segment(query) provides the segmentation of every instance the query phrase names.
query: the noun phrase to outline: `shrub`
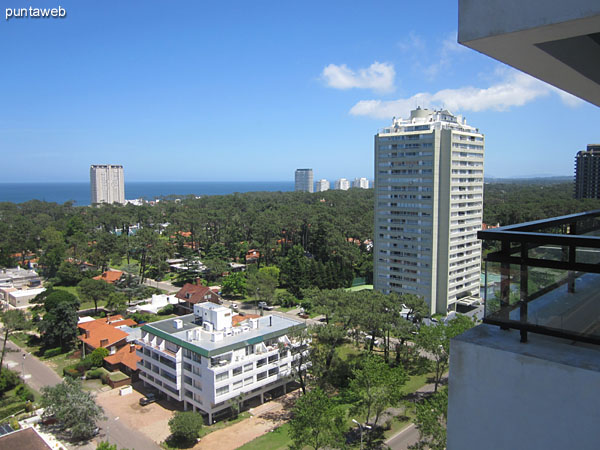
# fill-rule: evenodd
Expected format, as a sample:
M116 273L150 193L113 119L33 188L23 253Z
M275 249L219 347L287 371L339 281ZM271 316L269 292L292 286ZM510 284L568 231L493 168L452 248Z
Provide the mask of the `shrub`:
M159 310L158 313L160 315L168 315L173 313L174 311L174 305L170 304L167 305Z
M108 349L100 347L96 349L89 355L85 358L89 358L91 363L91 367L101 367L103 363L104 358L109 355L109 353Z
M72 365L65 367L63 370L63 376L73 378L79 378L81 374L81 372L77 369L77 365Z
M34 399L34 395L25 385L21 384L19 385L18 385L15 391L16 396L17 396L23 401L33 401Z
M9 421L9 424L13 430L19 430L21 427L16 417L12 417Z
M104 372L100 369L94 369L86 372L86 378L89 379L100 379Z
M15 372L7 369L3 369L0 374L0 395L13 388L20 383L19 375Z
M44 351L44 357L49 358L62 354L62 349L61 347L57 347L57 348L48 349Z
M196 441L203 425L203 417L198 413L191 411L184 412L178 411L174 415L169 421L168 424L173 438L181 441L190 443Z

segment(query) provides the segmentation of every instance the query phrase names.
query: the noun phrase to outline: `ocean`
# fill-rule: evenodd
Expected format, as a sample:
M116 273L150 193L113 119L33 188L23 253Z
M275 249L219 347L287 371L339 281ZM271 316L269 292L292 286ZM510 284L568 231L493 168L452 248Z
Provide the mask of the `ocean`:
M262 191L294 191L294 181L275 181L271 182L125 182L125 199L132 199L143 198L147 200L153 200L157 198L172 195L178 195L182 196L189 195L201 196ZM70 182L64 183L57 182L53 183L0 183L0 202L22 203L32 200L38 200L62 204L67 201L74 201L75 206L86 206L90 204L90 186L88 182Z

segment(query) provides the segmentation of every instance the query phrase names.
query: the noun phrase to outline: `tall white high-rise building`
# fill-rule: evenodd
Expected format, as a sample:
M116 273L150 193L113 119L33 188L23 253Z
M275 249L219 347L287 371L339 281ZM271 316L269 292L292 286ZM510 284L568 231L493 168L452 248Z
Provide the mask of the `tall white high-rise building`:
M316 192L322 192L326 191L330 189L330 185L329 181L325 179L321 179L316 182Z
M334 186L336 190L348 190L350 187L350 182L345 178L341 178L337 180L336 179Z
M107 203L109 204L116 203L125 204L124 176L123 165L91 165L90 171L91 203Z
M295 191L310 192L310 193L314 192L313 179L313 169L297 169L295 172Z
M369 182L367 178L362 177L360 178L355 178L352 183L352 187L355 188L368 189L369 187Z
M484 136L475 128L466 124L466 120L445 110L435 111L419 108L412 111L409 119L394 119L391 127L382 129L375 137L375 209L374 280L375 288L385 293L393 292L415 294L423 297L430 307L431 312L444 314L455 308L455 303L463 297L479 295L481 256L481 245L477 238L477 231L481 229L483 204L483 174Z

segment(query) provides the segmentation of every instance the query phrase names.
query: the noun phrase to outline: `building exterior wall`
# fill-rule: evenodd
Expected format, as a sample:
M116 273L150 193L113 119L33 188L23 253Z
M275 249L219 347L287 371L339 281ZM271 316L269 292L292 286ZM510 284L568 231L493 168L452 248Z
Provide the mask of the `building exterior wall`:
M336 190L348 190L350 187L350 183L347 179L343 178L339 178L341 179L336 180L334 186Z
M368 189L369 187L369 182L367 178L361 177L363 178L357 178L353 180L352 185L353 188Z
M137 343L143 347L137 353L143 359L138 363L139 379L177 401L183 401L185 409L197 410L208 415L211 422L214 415L230 408L229 400L242 394L245 400L262 395L265 392L279 387L283 387L291 381L292 364L298 364L299 352L307 352L306 346L287 340L286 331L257 343L244 343L231 348L225 341L221 352L205 356L189 347L184 348L168 336L161 333L155 334L149 329L142 331L142 337ZM281 341L286 341L290 345L282 346Z
M418 109L411 113L411 119L395 120L393 126L383 130L375 136L375 206L374 279L375 288L385 293L394 292L421 295L430 307L431 313L447 313L460 298L479 294L481 249L475 233L481 228L483 209L483 164L484 136L460 118L446 111L434 111Z
M91 165L90 171L91 203L116 203L125 204L124 173L122 165L112 165Z
M295 172L295 191L310 192L310 193L314 192L313 177L313 169L297 169Z
M575 159L575 199L592 198L600 198L600 144L587 145L587 150L578 152Z
M600 390L600 360L597 348L576 346L570 341L529 333L527 344L519 343L519 330L505 331L496 326L480 325L452 340L450 365L447 440L447 450L477 450L487 448L497 450L527 449L531 450L598 449L600 440L600 412L596 395Z
M322 192L326 191L330 189L330 185L329 181L325 179L321 179L316 182L316 192Z

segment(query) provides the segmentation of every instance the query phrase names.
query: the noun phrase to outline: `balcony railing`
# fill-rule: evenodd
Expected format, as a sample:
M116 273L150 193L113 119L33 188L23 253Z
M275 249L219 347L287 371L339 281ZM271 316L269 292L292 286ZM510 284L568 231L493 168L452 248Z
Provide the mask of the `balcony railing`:
M527 332L543 334L589 343L600 344L600 210L587 212L477 232L479 236L491 250L486 256L485 269L485 306L484 323L499 325L503 329L520 329L522 342L527 342Z

